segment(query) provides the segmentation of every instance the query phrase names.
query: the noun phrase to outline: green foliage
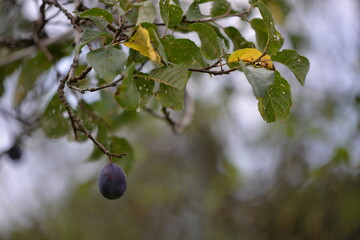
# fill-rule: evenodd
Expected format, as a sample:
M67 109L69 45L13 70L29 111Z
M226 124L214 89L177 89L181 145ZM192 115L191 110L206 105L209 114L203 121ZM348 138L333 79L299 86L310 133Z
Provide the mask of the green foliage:
M255 46L255 44L246 40L241 34L237 28L230 26L225 28L224 27L224 31L231 40L232 41L234 46L233 51L244 48L254 48Z
M106 37L110 39L113 37L108 33L104 31L100 31L92 29L86 29L82 32L81 36L82 42L81 48L92 41L98 38L102 37Z
M304 85L305 79L307 74L309 70L310 65L309 60L305 57L300 55L294 50L287 49L285 50L280 51L282 52L278 52L272 56L272 60L279 62L283 64L289 68L294 74L298 80L302 85Z
M138 90L135 85L134 81L133 74L135 68L135 64L133 64L127 68L124 77L123 81L121 85L118 89L115 96L117 101L121 105L124 110L135 110L139 107L140 101L140 96Z
M252 66L247 66L249 67L243 66L243 71L247 79L251 85L253 90L254 95L259 98L264 97L267 92L269 88L269 86L273 84L275 75L274 71L266 69L267 68L256 68Z
M221 56L221 50L219 42L216 33L212 27L206 24L202 23L196 23L189 25L189 29L190 29L197 32L201 41L201 48L202 52L207 59L213 59L220 58Z
M89 52L87 55L87 59L88 63L92 66L99 75L107 81L111 81L123 70L127 56L123 51L112 46L108 46Z
M121 159L117 161L121 164L122 167L125 172L128 173L131 171L132 166L135 159L134 151L132 147L128 141L124 138L114 136L110 138L110 150L113 152L118 152L125 153L127 156Z
M188 39L177 39L171 37L167 38L163 41L166 50L166 54L171 62L181 64L192 65L194 62L194 60L198 62L201 66L205 67L207 65L200 51L200 48L196 46L196 44L192 41Z
M93 17L99 17L105 20L109 23L111 24L113 22L113 18L112 14L105 10L100 8L94 7L96 8L93 8L86 10L79 15L79 16L84 18Z
M153 1L132 2L125 0L103 1L105 8L96 7L67 15L70 22L80 35L80 41L75 38L75 56L68 75L62 77L62 83L58 85L60 96L55 95L47 106L42 119L42 128L48 137L60 137L75 131L79 141L97 138L94 142L97 147L90 158L97 159L104 153L108 154L106 149L117 152L131 149L126 141L115 134L122 126L135 122L142 108L165 120L172 126L177 125L166 113L166 107L175 111L184 110L186 114L185 89L192 72L219 75L232 73L236 70L242 71L252 87L254 95L259 100L258 109L265 122L284 121L289 114L292 101L290 87L286 80L274 69L272 61L282 63L292 71L303 86L309 67L309 61L294 50L281 50L284 40L276 28L274 19L267 4L259 0L250 1L249 7L260 11L261 18L247 19L250 15L248 11L235 11L227 0L212 1L208 0L193 1L185 13L179 1L160 0L158 13ZM15 96L14 105L20 105L32 89L36 88L38 79L60 59L64 56L70 56L70 51L54 46L45 46L54 56L54 62L49 61L46 51L41 51L21 60L22 67L16 68L20 61L13 65L7 65L8 69L0 68L0 95L3 91L3 79L17 69L21 71ZM237 15L240 22L251 25L256 37L256 44L244 38L240 29L222 22L217 23L217 19L224 19ZM74 122L71 123L64 105L69 106L67 94L74 95L77 100L73 106ZM95 103L87 104L80 94L89 94L99 90L99 98ZM224 64L235 50L250 49L239 59L233 59L228 65ZM180 38L174 32L196 33L201 43L197 46L196 39ZM211 1L210 15L204 15L198 6ZM163 108L164 117L156 113L159 108ZM67 88L72 88L72 92L65 94ZM231 41L233 48L229 51Z
M178 111L183 109L184 101L184 90L174 88L164 84L160 84L160 87L158 95L160 102L164 107L173 109Z
M274 34L270 35L263 19L260 19L256 18L252 20L251 21L251 26L254 30L256 34L257 45L258 47L261 51L265 51L265 50L271 55L275 53L280 50L283 44L284 40L279 32L276 31Z
M277 120L284 121L289 114L292 103L291 93L290 86L287 81L283 78L281 76L276 70L275 73L275 77L274 82L268 89L264 97L258 97L258 108L260 113L266 122L274 122Z
M59 96L55 95L53 97L47 106L44 112L43 117L41 124L42 129L47 137L54 138L59 138L67 134L71 130L68 119L65 118L66 110L62 103L61 102Z
M187 20L194 21L202 19L208 16L202 14L199 7L199 3L198 1L194 1L189 7L186 16Z
M138 16L136 24L141 24L139 23L147 22L151 23L155 20L156 16L156 10L154 5L152 1L146 1L144 2L143 2L139 9L138 14Z
M213 2L213 5L211 9L211 16L216 17L214 16L219 16L223 15L227 13L230 8L231 10L231 5L228 1L224 0L218 0Z
M188 73L186 65L178 64L180 65L170 65L166 67L157 68L153 70L148 78L155 81L159 82L170 87L182 90L185 88L188 78Z

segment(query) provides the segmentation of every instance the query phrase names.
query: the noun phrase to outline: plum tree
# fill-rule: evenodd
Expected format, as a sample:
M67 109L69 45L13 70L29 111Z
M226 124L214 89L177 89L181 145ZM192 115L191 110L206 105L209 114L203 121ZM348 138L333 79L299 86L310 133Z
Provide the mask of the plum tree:
M125 192L127 187L127 183L126 176L122 168L118 165L114 163L108 163L101 171L98 177L98 187L101 194L106 198L111 200L120 198L124 193Z

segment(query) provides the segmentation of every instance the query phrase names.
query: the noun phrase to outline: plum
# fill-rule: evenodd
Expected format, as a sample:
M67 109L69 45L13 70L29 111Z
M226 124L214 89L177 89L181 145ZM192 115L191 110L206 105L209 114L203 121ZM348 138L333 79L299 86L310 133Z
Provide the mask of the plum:
M118 165L114 163L108 163L101 171L98 177L98 187L100 192L105 198L110 199L117 199L121 197L124 193L125 192L127 187L127 183L126 176L122 168Z
M11 159L16 162L20 161L20 159L22 155L22 150L18 143L16 143L6 152Z

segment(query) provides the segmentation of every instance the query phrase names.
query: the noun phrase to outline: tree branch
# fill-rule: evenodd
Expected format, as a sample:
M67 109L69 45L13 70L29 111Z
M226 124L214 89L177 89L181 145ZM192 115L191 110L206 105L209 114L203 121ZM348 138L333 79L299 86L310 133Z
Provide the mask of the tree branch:
M65 96L64 89L67 83L74 75L75 71L78 66L79 62L80 48L80 33L75 33L75 52L72 65L71 66L69 72L65 77L60 80L57 91L59 97L61 101L68 113L70 117L75 136L77 136L77 131L81 132L91 140L103 153L107 155L111 161L111 157L115 157L120 158L124 157L127 154L117 154L111 152L98 141L94 138L88 129L82 124L80 120L70 106Z

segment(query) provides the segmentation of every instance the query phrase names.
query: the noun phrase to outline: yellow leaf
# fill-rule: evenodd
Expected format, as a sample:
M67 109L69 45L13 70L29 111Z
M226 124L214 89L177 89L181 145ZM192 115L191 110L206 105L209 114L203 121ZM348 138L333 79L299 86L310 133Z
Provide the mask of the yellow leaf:
M254 48L246 48L235 51L231 54L228 60L228 64L229 63L239 62L241 60L245 62L250 63L258 59L260 60L256 62L254 62L254 65L264 67L272 70L275 69L271 60L270 55L266 54L262 57L262 52Z
M150 41L150 36L148 30L139 25L138 29L137 30L130 39L126 42L121 43L128 47L140 52L143 55L147 57L152 61L156 62L157 64L161 64L161 59L159 55L155 50L152 45Z

